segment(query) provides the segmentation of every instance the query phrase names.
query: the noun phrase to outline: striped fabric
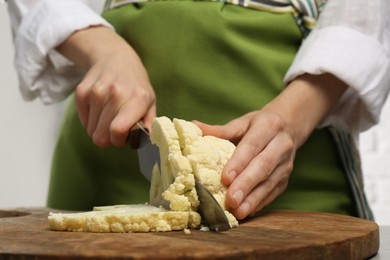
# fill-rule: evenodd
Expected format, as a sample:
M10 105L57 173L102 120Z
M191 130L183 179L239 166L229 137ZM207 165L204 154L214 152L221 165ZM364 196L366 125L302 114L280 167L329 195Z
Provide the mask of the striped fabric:
M349 130L342 126L333 127L333 126L329 128L332 135L337 145L343 166L345 170L352 192L354 196L357 209L357 215L358 217L374 221L374 217L373 213L370 208L367 198L364 192L364 187L363 172L362 174L360 155L357 148L352 136Z
M202 0L200 1L223 2L259 10L272 12L277 13L289 13L293 14L296 20L298 25L306 37L315 26L320 13L324 6L327 0ZM105 9L109 9L114 8L121 6L125 4L141 2L154 1L158 0L106 0Z

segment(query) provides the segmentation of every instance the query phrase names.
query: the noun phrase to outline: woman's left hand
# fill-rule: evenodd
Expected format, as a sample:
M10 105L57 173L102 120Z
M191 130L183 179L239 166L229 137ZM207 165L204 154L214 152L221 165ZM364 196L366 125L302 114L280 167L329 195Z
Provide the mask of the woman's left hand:
M221 182L229 187L226 196L226 205L229 209L238 219L242 219L268 205L286 189L293 167L296 151L305 141L314 129L337 102L347 87L342 81L330 74L312 75L304 74L293 81L273 100L261 109L247 114L234 120L222 126L213 126L194 121L202 130L204 135L212 135L232 141L238 145L231 158L225 166L221 176Z
M221 179L222 183L229 187L226 199L227 206L231 208L231 212L239 219L243 219L251 213L259 210L271 202L285 190L287 186L289 177L293 167L293 163L297 146L293 139L291 131L286 124L278 115L268 111L259 110L245 115L239 118L234 120L223 126L211 126L196 122L206 135L213 135L234 141L239 142L232 157L225 166Z

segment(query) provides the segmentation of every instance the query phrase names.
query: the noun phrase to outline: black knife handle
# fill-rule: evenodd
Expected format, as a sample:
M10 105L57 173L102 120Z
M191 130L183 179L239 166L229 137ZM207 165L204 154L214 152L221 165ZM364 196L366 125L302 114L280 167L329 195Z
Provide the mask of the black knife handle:
M127 142L133 150L134 149L138 149L140 144L140 139L142 132L144 132L148 135L149 135L149 131L148 130L145 126L143 122L144 121L138 121L131 129L129 133L127 138Z

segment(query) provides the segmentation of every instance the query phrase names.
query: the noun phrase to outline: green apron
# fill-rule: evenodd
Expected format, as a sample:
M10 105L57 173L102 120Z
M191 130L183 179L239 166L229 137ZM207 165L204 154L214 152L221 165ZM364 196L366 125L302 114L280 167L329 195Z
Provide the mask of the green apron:
M283 88L283 78L293 59L302 41L302 36L292 14L275 14L218 2L188 1L156 1L144 3L130 4L107 11L103 15L139 54L148 72L157 96L157 115L190 120L195 119L212 124L223 124L248 112L259 109L275 97ZM94 145L82 127L78 118L73 99L71 99L63 124L54 155L48 201L48 206L53 208L77 210L90 210L93 206L128 203L143 203L148 201L149 184L139 171L136 152L127 147L121 148L100 148ZM297 152L294 167L287 190L270 205L267 209L290 209L339 213L352 215L356 214L355 203L334 142L327 128L314 131L308 140Z

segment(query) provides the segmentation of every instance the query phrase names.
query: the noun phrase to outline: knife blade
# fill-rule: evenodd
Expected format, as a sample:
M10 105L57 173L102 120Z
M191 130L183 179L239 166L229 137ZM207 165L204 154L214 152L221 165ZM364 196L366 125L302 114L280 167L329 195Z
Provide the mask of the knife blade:
M149 131L140 120L132 129L129 134L128 140L130 147L137 150L140 169L141 172L150 183L151 180L153 167L157 163L160 170L160 155L158 147L151 143ZM225 231L231 228L230 224L224 211L214 197L199 181L195 179L195 187L200 204L198 209L201 216L203 224L209 227L210 230L219 232L221 231Z
M200 204L199 205L198 210L202 218L202 223L208 226L210 230L218 232L225 231L231 229L228 219L224 211L214 197L199 181L195 179L195 186Z
M144 126L143 122L139 121L131 130L129 134L128 140L129 140L130 147L137 150L138 157L140 170L144 177L151 183L152 172L153 166L157 163L160 169L160 155L159 150L157 146L151 143L150 139L150 135L148 129Z

